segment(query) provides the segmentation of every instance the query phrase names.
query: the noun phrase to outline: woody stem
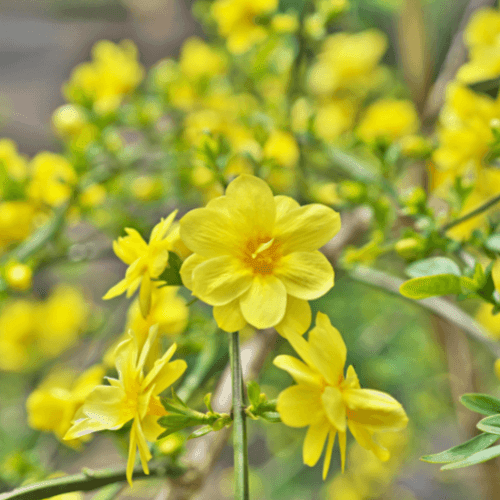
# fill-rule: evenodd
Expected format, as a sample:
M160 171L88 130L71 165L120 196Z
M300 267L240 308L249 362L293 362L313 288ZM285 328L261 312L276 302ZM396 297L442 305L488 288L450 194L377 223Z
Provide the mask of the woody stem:
M243 396L243 383L240 353L239 336L238 332L229 333L229 345L232 382L233 433L234 464L235 484L235 500L249 500L248 471L248 455L247 444L246 415L244 411Z

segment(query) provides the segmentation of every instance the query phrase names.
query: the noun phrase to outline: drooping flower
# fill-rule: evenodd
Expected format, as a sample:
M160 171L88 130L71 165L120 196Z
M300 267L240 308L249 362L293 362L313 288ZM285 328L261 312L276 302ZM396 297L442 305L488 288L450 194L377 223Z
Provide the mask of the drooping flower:
M319 461L327 437L328 441L323 470L323 480L327 476L336 435L338 432L342 466L344 471L347 427L361 446L374 452L377 457L384 461L389 459L390 453L376 441L376 435L381 432L406 428L408 418L400 403L386 393L369 389L361 389L356 373L352 365L348 367L346 377L344 377L344 367L347 353L345 344L339 332L332 326L328 317L318 311L316 319L316 326L310 331L308 341L298 334L289 334L287 338L303 361L289 355L281 355L275 358L274 364L289 373L297 383L281 392L278 398L277 409L284 424L293 427L302 427L309 426L303 446L303 460L306 465L313 466Z
M158 418L166 414L158 395L178 379L184 372L187 366L184 360L170 361L177 347L174 343L163 356L156 361L152 369L145 375L144 364L158 331L157 325L150 328L148 337L142 349L138 348L137 338L131 330L126 340L118 345L115 355L115 364L120 379L108 378L110 386L99 385L90 393L76 416L72 426L64 437L65 440L78 438L85 435L102 430L118 430L129 421L133 419L130 435L129 453L126 473L128 482L132 485L132 475L138 447L142 466L145 473L149 474L148 462L152 457L146 441L154 442L164 429L157 422Z
M213 314L220 328L226 331L241 330L247 323L257 328L275 327L284 336L289 328L304 333L310 323L311 313L308 301L322 296L333 286L334 274L332 266L323 254L317 250L334 236L340 228L340 216L332 209L319 204L300 206L294 199L284 196L274 196L265 181L244 173L228 185L225 195L211 200L205 208L192 210L181 219L181 239L195 253L184 261L181 271L182 282L199 298L214 307Z
M110 299L120 295L126 291L129 298L140 286L139 298L141 311L144 317L148 315L151 304L151 295L154 285L152 280L158 279L168 265L169 251L173 250L173 242L169 232L178 210L174 210L166 219L162 219L153 229L148 244L135 229L126 228L127 236L118 238L118 240L113 242L113 248L116 255L124 262L129 265L124 279L110 289L104 296L104 300ZM157 285L162 283L157 281Z

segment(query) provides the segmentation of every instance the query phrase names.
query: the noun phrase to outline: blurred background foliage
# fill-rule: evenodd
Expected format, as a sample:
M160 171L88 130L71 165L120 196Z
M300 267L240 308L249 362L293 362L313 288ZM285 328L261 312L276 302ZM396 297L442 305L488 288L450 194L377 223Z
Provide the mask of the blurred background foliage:
M364 386L387 391L403 404L411 420L403 442L388 435L386 445L396 452L390 462L381 463L350 440L346 474L332 473L326 484L321 483L319 465L311 469L302 465L301 448L303 430L259 422L249 426L252 498L290 500L319 499L352 500L385 499L414 500L482 498L475 483L477 469L441 472L436 467L420 463L417 457L455 445L468 431L463 411L459 409L453 383L466 393L471 377L477 391L498 394L498 382L493 371L494 356L480 342L470 341L470 359L454 358L447 347L442 325L419 306L354 281L339 268L334 289L313 304L313 310L328 311L333 324L343 333L348 350L348 364L353 363ZM109 182L107 191L121 191L120 199L100 210L98 202L102 194L98 189L87 193L88 203L80 203L81 213L89 215L95 225L74 225L61 243L69 258L53 263L48 250L46 268L40 263L33 287L35 298L26 299L21 310L7 311L24 319L20 334L34 337L44 353L28 352L33 359L15 361L14 350L0 360L0 461L0 489L5 491L23 482L39 480L56 471L75 472L83 466L98 468L125 462L113 445L113 436L99 436L87 445L84 456L77 450L60 445L54 435L33 430L27 425L26 400L53 367L53 361L70 364L75 373L98 362L102 353L113 344L124 327L127 304L123 299L105 305L100 298L124 267L111 255L111 241L130 225L146 235L159 216L174 207L168 200L181 198L186 208L201 201L196 192L181 189L191 181L181 168L180 186L171 184L168 162L189 162L175 151L163 151L155 165L155 148L162 145L162 132L148 127L148 119L155 116L157 103L145 92L136 97L141 103L123 107L122 125L130 127L130 144L135 140L131 124L140 123L150 141L152 158ZM32 156L41 150L62 151L51 125L52 112L65 102L60 91L74 67L87 59L95 41L131 39L137 45L140 61L148 70L160 59L177 56L186 37L205 34L190 12L192 4L178 0L14 0L3 0L0 5L0 133L16 142L22 155ZM467 3L463 0L352 0L349 13L341 21L346 32L377 28L387 35L389 48L380 61L394 70L393 94L410 98L422 111L423 101L443 62ZM228 445L198 498L232 498L231 451ZM201 325L210 312L202 308L190 314L187 332L179 341L179 354L192 361L207 347ZM287 374L274 368L269 358L258 381L271 399L291 382ZM103 117L102 137L108 160L120 162L121 137ZM215 348L215 365L206 378L210 390L228 359L223 348ZM86 155L101 155L101 149L88 150L69 144L82 171ZM153 497L160 486L149 480L133 496ZM157 446L171 453L183 447L181 436ZM279 11L301 10L302 0L281 0ZM45 337L59 328L63 341L43 343ZM170 78L162 65L150 73L149 85L156 76ZM393 259L381 257L380 267L396 272ZM71 292L60 294L54 285L59 282L73 284ZM280 341L273 353L293 354L290 346ZM473 315L479 302L469 301L464 307ZM201 403L205 390L194 392L193 404ZM176 335L176 326L165 326L165 336ZM490 469L493 478L499 477L496 463ZM492 322L488 328L498 335L498 325ZM12 324L3 308L3 321ZM65 324L78 341L65 333ZM341 469L334 455L334 471ZM150 173L164 173L159 179Z

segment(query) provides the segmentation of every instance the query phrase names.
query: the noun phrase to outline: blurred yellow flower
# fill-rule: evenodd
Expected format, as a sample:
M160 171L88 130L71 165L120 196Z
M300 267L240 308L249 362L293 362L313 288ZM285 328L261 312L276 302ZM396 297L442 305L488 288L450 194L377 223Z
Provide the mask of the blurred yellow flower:
M211 7L211 13L218 25L218 30L220 35L226 38L227 47L230 52L234 54L241 54L247 51L256 44L263 41L266 37L267 33L264 27L256 24L255 20L257 16L270 13L276 10L278 6L278 0L215 0Z
M107 40L101 40L92 47L92 61L80 64L73 69L70 80L65 84L63 90L66 97L69 101L85 105L90 103L95 111L99 114L104 114L115 111L121 103L125 96L131 93L142 81L144 74L144 69L138 61L137 47L130 40L124 40L117 45Z
M333 268L324 255L317 250L334 236L340 228L340 215L326 206L314 204L301 207L294 199L284 196L274 196L268 185L259 178L244 174L230 183L225 195L214 199L204 208L193 210L180 219L180 233L184 243L195 253L184 261L181 271L183 283L193 294L214 307L213 314L220 328L226 331L240 330L248 323L257 328L275 327L283 336L291 326L303 333L309 325L311 312L308 301L323 296L333 285Z
M292 33L298 30L299 24L298 19L296 14L288 13L280 13L274 15L272 19L272 28L278 33Z
M18 153L17 146L13 140L6 138L2 138L0 141L0 169L3 167L9 177L17 181L21 181L26 178L28 170L28 163L25 157ZM2 186L0 186L0 198L2 193Z
M56 132L63 137L68 136L77 136L87 124L87 121L84 110L80 106L72 104L66 104L57 108L52 115L52 124Z
M95 207L103 204L106 198L107 194L106 190L103 185L97 184L91 184L82 191L80 195L80 202L83 206L88 207Z
M142 466L145 473L149 474L148 462L152 457L146 441L154 442L164 429L156 422L159 417L167 413L161 404L158 395L177 380L184 372L187 366L184 360L169 362L177 347L174 343L148 373L144 374L144 364L158 331L157 326L152 326L142 350L138 348L138 339L131 330L127 338L116 348L115 361L119 379L108 378L109 386L99 385L93 389L76 415L73 424L64 437L65 440L79 438L88 434L102 430L118 430L129 421L133 419L130 435L130 442L126 473L128 482L132 485L132 475L138 447Z
M150 236L149 243L146 243L139 233L134 229L126 227L127 236L118 238L118 240L113 242L113 248L116 255L129 266L124 279L110 289L104 296L104 300L113 298L127 292L128 298L140 287L139 301L141 311L144 318L148 315L151 304L151 296L153 288L160 284L160 280L154 283L168 266L169 253L172 249L172 242L169 236L170 229L177 213L176 209L166 219L162 219L153 229Z
M299 157L299 149L296 141L293 135L288 132L277 130L273 130L265 143L263 153L266 158L274 160L279 165L286 168L292 168L297 164Z
M71 194L73 185L77 182L77 176L72 165L63 156L44 151L37 154L32 160L30 164L31 172L31 179L28 188L28 194L32 200L54 207L60 206L68 200Z
M97 365L88 369L79 376L72 370L59 369L51 372L29 396L26 403L28 418L28 424L35 429L47 432L53 432L60 441L69 429L76 413L83 404L85 399L90 393L102 380L106 370L101 366ZM87 435L73 440L63 441L67 445L78 449L83 442L88 440Z
M318 311L316 325L310 332L308 341L296 333L288 335L288 339L303 361L288 355L281 355L275 358L274 365L288 372L298 384L285 389L278 397L277 409L284 424L293 427L302 427L309 426L303 446L303 458L306 465L313 466L319 461L327 437L328 441L323 469L323 480L327 476L335 437L338 432L342 466L344 471L346 444L346 433L347 427L361 446L374 452L379 459L385 461L389 459L391 453L376 441L376 434L389 430L405 429L408 421L406 414L400 403L386 393L369 389L361 389L353 367L349 365L345 379L343 374L346 357L346 347L340 333L332 326L328 317Z
M14 290L25 291L31 288L32 284L32 270L28 265L17 262L11 262L7 264L5 274L5 279L10 288Z
M492 303L482 302L475 315L476 320L488 331L492 338L499 339L500 337L500 314L492 314L493 307L494 307ZM500 288L495 284L497 290Z
M179 60L180 71L189 79L198 79L204 77L211 77L225 72L227 63L222 54L204 41L197 37L189 37L184 43L181 49Z
M419 125L419 120L417 112L414 105L411 101L391 99L379 99L369 106L365 112L357 128L357 134L364 142L369 143L376 141L383 141L389 143L396 141L406 136L417 132Z

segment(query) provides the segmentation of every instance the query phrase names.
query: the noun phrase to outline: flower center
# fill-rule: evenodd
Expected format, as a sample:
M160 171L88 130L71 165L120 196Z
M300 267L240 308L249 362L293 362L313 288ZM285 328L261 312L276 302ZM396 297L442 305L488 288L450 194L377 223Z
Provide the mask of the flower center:
M275 240L274 238L264 237L266 238L255 238L247 241L246 245L243 252L243 261L248 268L252 269L253 273L263 275L272 274L275 267L281 257L280 246Z

